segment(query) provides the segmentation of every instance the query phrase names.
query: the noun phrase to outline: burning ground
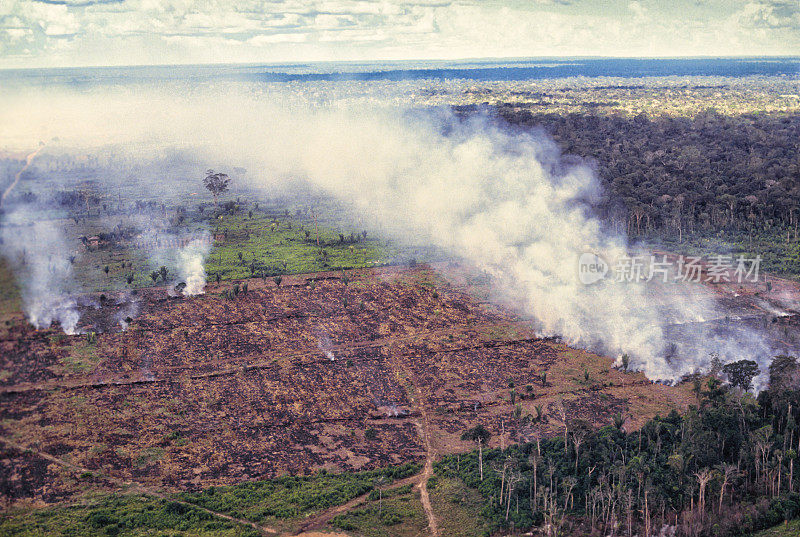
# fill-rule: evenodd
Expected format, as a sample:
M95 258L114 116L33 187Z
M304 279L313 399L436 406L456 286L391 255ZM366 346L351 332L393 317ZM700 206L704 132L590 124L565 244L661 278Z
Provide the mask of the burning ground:
M230 300L224 294L234 284L210 285L204 296L169 298L159 289L139 291L140 314L124 332L97 333L96 340L31 328L20 320L3 328L0 403L4 447L0 480L6 502L63 500L93 485L91 477L81 480L35 454L51 455L101 475L175 491L325 469L344 471L380 467L471 448L458 438L465 428L482 422L493 434L493 445L523 440L535 433L524 417L544 412L543 433L558 434L563 417L607 425L619 413L634 428L650 416L693 403L689 386L670 387L651 384L642 374L627 374L612 368L612 360L534 335L528 320L480 300L487 290L481 278L451 266L446 282L428 267L376 269L286 277L281 286L250 279L247 291Z

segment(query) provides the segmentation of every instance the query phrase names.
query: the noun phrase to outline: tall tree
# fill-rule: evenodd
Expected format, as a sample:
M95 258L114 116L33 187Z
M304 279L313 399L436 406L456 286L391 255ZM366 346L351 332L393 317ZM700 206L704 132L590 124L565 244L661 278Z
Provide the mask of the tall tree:
M745 391L752 389L752 379L759 374L759 368L756 362L751 360L742 360L726 364L723 368L723 372L726 374L731 385L738 387Z
M491 435L481 424L467 430L462 434L461 439L473 441L477 443L479 450L479 460L480 478L482 482L483 480L482 445L487 443Z
M705 492L707 484L711 480L713 476L712 472L709 469L705 468L695 473L695 476L697 479L699 487L698 506L701 516L704 516L705 504Z
M221 194L227 191L230 179L227 174L221 173L216 173L211 169L206 171L206 176L203 181L204 185L211 193L214 199L215 209L218 207L218 199Z
M725 490L728 484L737 473L737 468L735 464L723 463L718 466L719 474L722 480L720 487L720 491L718 508L718 512L721 512Z
M378 476L374 482L375 487L379 490L379 517L382 516L382 488L389 482L385 476Z

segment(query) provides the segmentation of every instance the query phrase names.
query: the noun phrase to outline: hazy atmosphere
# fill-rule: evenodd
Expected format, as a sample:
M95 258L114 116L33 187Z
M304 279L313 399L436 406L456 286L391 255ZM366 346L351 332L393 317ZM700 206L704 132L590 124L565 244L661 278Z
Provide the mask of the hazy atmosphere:
M800 13L797 2L681 1L257 1L253 2L13 0L0 4L0 536L246 537L787 537L800 535L800 480L793 470L800 448Z

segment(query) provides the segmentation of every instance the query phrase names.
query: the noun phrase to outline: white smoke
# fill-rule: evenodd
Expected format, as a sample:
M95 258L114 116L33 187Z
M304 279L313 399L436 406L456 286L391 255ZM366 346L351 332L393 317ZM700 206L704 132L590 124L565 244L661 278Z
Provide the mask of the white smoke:
M608 278L587 286L578 279L578 261L582 253L595 252L613 264L630 253L625 237L609 234L592 212L591 204L599 194L599 181L587 166L565 163L554 144L541 134L511 133L481 119L459 124L442 117L430 119L372 112L343 118L340 113L315 115L311 134L292 133L299 142L294 170L334 196L354 202L363 213L390 225L398 238L408 237L436 246L464 259L493 278L495 298L534 317L541 335L560 335L569 343L615 355L629 353L632 364L654 379L674 379L693 371L708 352L700 343L692 354L670 362L664 355L663 325L669 322L697 321L712 315L711 305L688 285L676 284L656 302L645 283L620 282Z
M185 246L178 251L178 270L179 276L186 285L183 289L183 294L190 296L204 293L204 289L206 281L206 275L204 267L204 261L210 251L212 242L209 234L206 232L200 237L193 239Z
M80 316L76 302L70 295L75 286L70 258L73 254L57 220L34 205L24 204L7 208L0 223L0 236L2 240L0 252L10 262L20 288L25 312L28 319L38 329L48 328L54 322L58 322L66 334L75 334Z
M335 361L336 358L334 353L332 351L332 343L330 338L325 334L318 331L317 336L317 346L320 351L331 361Z
M116 305L121 307L121 308L114 317L123 331L127 330L129 324L129 320L131 320L138 315L140 307L140 299L129 291L125 290L120 293L116 301Z
M87 145L112 141L138 155L153 147L190 147L198 159L214 167L221 162L244 166L260 188L287 191L303 181L358 208L364 220L402 240L435 245L492 276L496 299L533 316L542 335L560 335L571 343L615 355L630 354L632 364L654 379L675 379L708 363L710 352L723 345L727 361L740 358L766 360L763 338L750 334L734 342L715 342L700 331L685 330L690 340L686 353L671 358L665 351L664 326L719 317L711 300L688 284L671 284L656 292L644 284L603 280L587 286L578 279L578 258L587 251L600 255L611 264L631 253L626 237L608 232L590 208L600 193L599 182L589 167L563 159L554 143L542 134L509 132L482 118L461 122L440 111L423 113L387 109L360 101L355 108L311 106L290 96L239 94L228 86L222 92L196 92L184 99L173 93L140 89L136 95L109 90L98 107L96 95L59 94L52 105L15 94L12 108L0 119L24 132L58 135L61 139ZM202 256L189 256L196 280L202 282ZM111 127L106 120L110 115L117 118ZM74 121L74 110L80 110L80 121Z

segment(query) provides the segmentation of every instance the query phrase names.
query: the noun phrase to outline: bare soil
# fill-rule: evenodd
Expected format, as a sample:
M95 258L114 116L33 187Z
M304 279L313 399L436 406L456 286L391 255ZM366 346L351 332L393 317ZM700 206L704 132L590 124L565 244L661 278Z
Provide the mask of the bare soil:
M37 331L17 318L0 331L0 440L6 440L0 461L0 491L6 503L57 502L102 485L88 476L80 478L36 454L40 452L88 470L164 492L192 489L319 470L348 471L418 461L428 466L439 455L472 449L459 438L464 429L481 422L493 433L492 446L530 439L534 432L522 417L541 406L545 414L544 435L561 431L560 405L569 419L581 418L600 426L609 423L617 412L627 417L626 427L636 427L657 414L694 403L690 388L653 385L642 374L626 374L612 368L612 359L537 337L527 320L481 300L481 285L467 276L446 281L429 267L373 269L349 272L345 281L339 273L287 276L281 286L259 280L248 281L248 292L230 300L221 295L234 284L210 285L204 296L168 298L164 289L145 290L135 295L110 296L86 317L86 329L102 330L93 344L84 336L64 336L55 329ZM118 313L134 300L140 313L124 332L114 329ZM515 404L521 405L521 418L514 417Z

